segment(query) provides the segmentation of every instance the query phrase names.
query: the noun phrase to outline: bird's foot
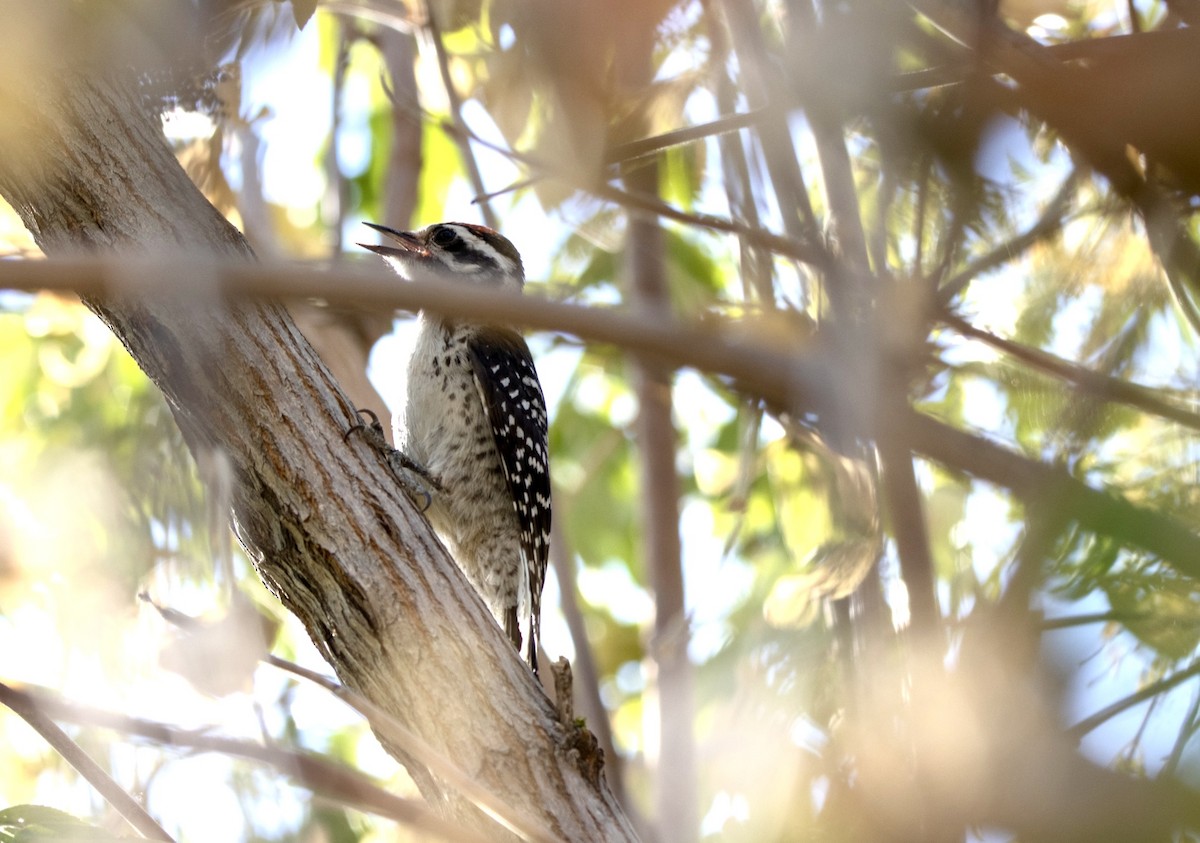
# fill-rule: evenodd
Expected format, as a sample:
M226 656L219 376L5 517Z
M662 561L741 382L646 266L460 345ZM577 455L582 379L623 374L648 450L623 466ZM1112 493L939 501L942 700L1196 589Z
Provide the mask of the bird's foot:
M407 495L425 512L432 503L431 489L435 492L445 492L442 484L428 470L399 450L393 447L388 443L381 423L376 413L369 409L359 409L359 422L351 426L343 436L346 441L352 434L359 433L372 445L383 452L389 466Z

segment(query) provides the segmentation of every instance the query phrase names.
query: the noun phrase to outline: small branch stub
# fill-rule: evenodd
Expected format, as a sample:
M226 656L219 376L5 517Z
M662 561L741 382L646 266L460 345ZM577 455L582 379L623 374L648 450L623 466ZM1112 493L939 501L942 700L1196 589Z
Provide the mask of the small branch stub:
M586 726L581 718L577 720L574 715L573 692L573 676L569 661L561 656L551 667L554 685L556 706L559 718L565 730L566 738L562 745L563 750L572 760L586 780L594 786L599 787L603 776L604 753L596 737Z

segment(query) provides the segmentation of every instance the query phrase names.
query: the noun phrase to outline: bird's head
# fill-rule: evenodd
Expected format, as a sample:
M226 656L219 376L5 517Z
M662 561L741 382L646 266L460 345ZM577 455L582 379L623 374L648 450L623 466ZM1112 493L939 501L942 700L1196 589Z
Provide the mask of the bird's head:
M367 222L366 225L382 233L397 245L358 244L382 257L402 276L410 279L423 273L480 283L519 291L524 285L524 273L520 255L509 240L494 230L481 225L453 222L435 224L416 232L400 231Z

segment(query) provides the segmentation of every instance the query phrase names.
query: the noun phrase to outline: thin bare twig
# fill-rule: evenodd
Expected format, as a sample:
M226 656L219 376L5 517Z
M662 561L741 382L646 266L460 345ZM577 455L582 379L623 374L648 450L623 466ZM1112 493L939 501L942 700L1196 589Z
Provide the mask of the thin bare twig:
M1193 430L1200 431L1200 413L1179 406L1172 402L1159 397L1157 390L1109 376L1057 357L1047 352L1005 339L972 325L960 317L946 313L940 319L963 336L980 341L1044 373L1069 381L1082 390L1100 400L1117 402L1178 423Z
M1039 628L1042 632L1073 628L1079 626L1101 623L1127 623L1138 620L1143 620L1149 616L1145 613L1138 613L1110 611L1050 618L1043 621L1039 624Z
M750 242L788 258L820 267L832 266L832 259L821 239L800 240L790 236L781 236L737 221L711 215L683 211L654 197L631 190L623 190L610 185L601 185L587 188L593 195L630 209L648 212L663 218L703 228L735 234Z
M1160 773L1160 777L1174 777L1181 761L1183 753L1192 736L1196 733L1200 711L1200 689L1195 689L1188 711L1184 718L1171 751Z
M717 141L722 163L722 183L732 218L740 220L755 229L761 229L760 192L756 192L752 183L750 162L740 133L726 133L719 136ZM728 32L714 6L715 0L703 2L709 40L712 45L710 60L718 108L731 113L738 103L738 91L728 70L730 48ZM769 253L743 238L739 238L741 277L744 297L748 300L758 299L763 306L770 308L775 305L775 277L773 261Z
M376 37L377 46L391 84L388 90L389 101L394 105L391 116L392 139L388 149L384 190L383 223L393 228L406 229L410 226L418 198L422 153L422 122L415 68L416 43L413 35L395 31L383 31Z
M752 106L763 115L757 130L763 156L777 199L785 230L794 240L820 242L821 227L813 210L802 168L796 155L794 140L787 122L787 112L777 98L782 92L783 86L773 73L775 69L761 29L757 5L747 0L723 0L722 5L742 77L742 88Z
M8 697L64 720L92 725L146 738L164 746L182 747L261 761L290 776L313 793L336 802L401 823L422 832L433 834L452 843L485 843L489 839L474 831L454 824L438 816L421 801L399 797L389 792L358 771L305 751L280 749L194 730L184 730L162 723L129 716L67 701L45 689L17 689L0 685Z
M881 483L883 496L889 513L903 580L908 592L913 631L924 640L930 641L940 626L941 614L938 607L932 557L926 526L922 494L916 482L912 454L900 426L882 422L878 444L882 464ZM901 393L894 397L904 406Z
M1078 722L1066 731L1069 736L1077 740L1112 718L1144 702L1151 700L1200 674L1200 660L1197 660L1181 671L1149 684Z
M763 111L759 109L744 113L732 113L708 122L613 146L608 149L604 159L609 163L621 163L654 154L667 149L715 136L723 135L754 126L763 118Z
M45 709L35 698L10 685L0 683L0 701L20 717L44 739L141 835L152 840L169 841L174 840L144 808L105 771L73 740L44 713Z
M806 104L806 112L816 145L824 184L824 190L829 219L827 225L836 241L838 253L843 256L848 267L827 282L858 286L866 283L871 270L855 180L845 141L842 118L835 103L813 101ZM791 5L795 18L794 27L816 28L816 14L808 2L798 2ZM853 291L836 291L832 294L852 295ZM883 272L884 267L876 267L877 271Z
M263 659L266 663L324 688L367 719L376 732L403 749L410 758L423 765L450 787L456 790L504 828L522 839L539 843L555 843L559 839L536 821L513 812L510 808L391 715L361 695L331 678L268 653ZM168 623L189 631L195 628L196 619L156 603L146 595L140 595Z
M1079 176L1077 169L1073 169L1064 180L1038 219L1023 233L994 248L946 281L937 292L938 303L944 305L953 299L974 279L987 272L1015 259L1029 248L1059 232L1066 221L1070 203L1078 184Z
M819 236L805 240L796 237L778 235L736 220L705 214L684 211L668 204L653 194L623 189L611 184L583 183L577 174L563 170L535 156L498 145L476 135L466 127L458 127L444 121L439 126L449 134L464 133L473 141L539 173L545 178L551 178L625 208L644 212L693 226L735 234L750 242L789 258L818 266L827 266L832 259Z
M485 186L471 146L470 138L462 113L462 101L454 85L449 66L449 61L435 11L436 3L426 0L425 4L427 19L426 23L435 51L441 77L449 103L450 118L457 131L451 135L458 140L460 152L467 175L478 201L485 224L492 228L499 228L498 220L490 203L486 199Z

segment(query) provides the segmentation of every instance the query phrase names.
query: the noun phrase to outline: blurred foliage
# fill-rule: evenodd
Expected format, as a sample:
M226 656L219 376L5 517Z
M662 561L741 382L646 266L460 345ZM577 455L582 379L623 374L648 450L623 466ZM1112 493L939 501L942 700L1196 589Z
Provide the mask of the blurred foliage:
M47 294L26 299L0 318L0 352L6 373L2 395L7 496L27 505L14 512L10 540L18 545L10 563L18 593L30 584L21 573L22 566L35 565L75 596L100 600L107 591L127 592L164 558L202 559L209 540L203 529L203 505L192 462L161 398L99 321L79 305ZM100 623L98 628L81 636L84 642L104 628L107 611L55 613L62 624ZM206 578L211 575L204 568L189 570L185 564L179 571ZM11 594L0 602L20 604L21 599Z
M327 188L306 206L272 205L270 188L241 171L239 179L198 180L230 214L254 200L271 208L270 228L257 234L286 255L329 258L327 231L381 218L390 168L419 166L418 223L477 214L454 124L460 115L484 174L485 189L517 188L490 199L546 294L597 305L627 305L622 277L628 213L587 192L645 161L611 162L616 146L728 115L717 113L718 86L733 79L738 111L787 102L786 126L816 216L828 216L825 178L802 107L833 110L846 126L851 170L876 281L905 284L906 296L923 306L938 297L938 285L963 278L945 303L974 326L1110 377L1151 386L1180 407L1196 407L1195 338L1165 282L1143 220L1052 124L1013 104L1011 92L961 64L964 49L927 20L868 1L819 5L824 15L817 44L791 31L804 19L794 3L752 5L765 67L751 68L726 13L714 4L532 4L502 0L432 4L443 32L447 72L464 102L461 116L442 89L435 51L423 47L416 71L424 114L420 161L393 162L394 104L379 81L378 32L408 18L313 16L314 3L291 3L295 23L316 41L314 69L264 43L262 19L231 35L222 58L237 58L246 87L234 101L244 113L215 118L226 138L261 134L277 115L251 96L271 74L312 70L332 80L347 55L343 92L310 92L308 108L342 107L342 137L313 127L296 179L314 174ZM904 654L891 633L908 611L894 545L897 530L875 495L876 466L866 450L829 442L802 420L777 418L718 378L681 376L675 386L703 836L715 840L869 839L871 821L858 814L846 750L856 693L848 686L846 624L891 642L880 659L889 671ZM159 649L178 655L188 644L134 597L141 591L219 625L234 598L215 572L229 525L212 518L201 480L163 401L101 325L77 303L48 295L4 297L0 314L0 674L123 705L126 693L195 722L221 721L227 701L203 699L158 667ZM549 341L542 377L556 398L551 435L557 519L580 573L577 596L632 801L645 814L657 776L650 636L654 623L633 423L635 362L615 349ZM960 335L940 323L932 304L912 402L921 410L1196 529L1198 431ZM1067 659L1078 683L1103 686L1068 700L1047 692L1056 713L1091 712L1191 664L1200 644L1200 585L1123 539L1127 525L1113 524L1106 536L1067 523L1053 536L1034 588L1034 608L1048 617L1104 615L1079 640L1045 636L1038 645L1048 660ZM953 654L963 645L962 628L1002 598L1013 579L1028 508L1005 491L953 467L917 462L929 550ZM808 327L827 324L829 293L820 274L790 260L763 261L774 297L753 298L742 285L747 251L757 245L679 221L664 221L664 271L672 312L682 319L767 326L771 308L802 309ZM712 137L669 146L656 155L660 199L686 213L727 215L727 196L747 195L771 231L788 231L790 205L766 135L770 114L736 136L748 140L743 172ZM252 693L231 694L238 711L260 708L247 728L285 745L309 746L394 777L361 726L324 701L260 670ZM405 833L347 811L280 794L232 760L214 771L235 797L241 839L409 840ZM1196 707L1179 714L1193 685L1160 695L1145 725L1117 719L1087 748L1099 761L1157 776L1165 756L1185 772L1195 765ZM0 717L0 805L46 797L89 816L93 805L64 784L73 777L11 717ZM113 770L131 771L154 805L174 808L169 767L183 760L106 745ZM1063 23L1041 40L1092 39L1120 31L1121 12L1113 3L1056 4ZM651 85L629 81L627 64L639 29L654 31ZM827 576L837 559L853 585L879 561L853 601L833 606L822 596L840 592ZM1020 240L1067 181L1067 209L1042 237ZM220 173L239 169L228 145L201 142L189 151ZM316 660L302 633L285 623L274 652ZM959 67L949 82L912 89L896 74ZM280 615L246 565L235 556L236 585ZM1144 24L1168 27L1173 4L1133 4ZM1195 196L1171 195L1192 237ZM583 645L550 632L545 643L554 655ZM0 216L0 235L20 251L11 212ZM0 811L0 839L40 839L31 830L10 831ZM829 374L849 391L858 370ZM345 201L330 201L330 188L345 188Z
M75 840L100 842L141 839L114 835L55 809L36 805L18 805L0 811L0 840L12 843L38 843L36 841Z

